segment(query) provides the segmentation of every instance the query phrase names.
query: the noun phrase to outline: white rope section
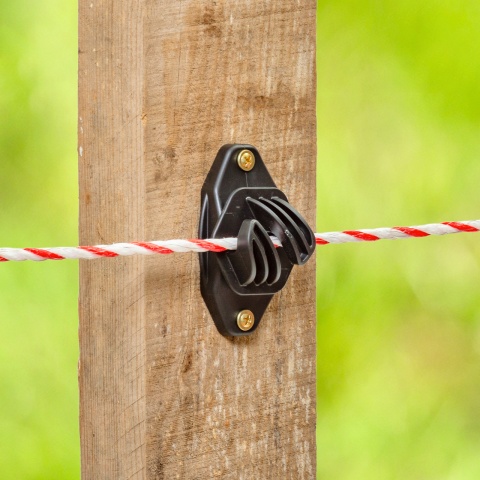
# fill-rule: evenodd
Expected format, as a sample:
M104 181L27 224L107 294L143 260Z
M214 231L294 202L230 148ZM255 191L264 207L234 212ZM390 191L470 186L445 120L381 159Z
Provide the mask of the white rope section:
M209 251L217 253L237 249L237 238L225 238L223 239L211 239L201 240L197 239L123 243L108 245L85 246L75 247L34 248L0 248L0 262L32 260L33 261L76 259L91 259L122 256L138 255L168 254L189 252L200 253ZM317 245L337 244L351 242L374 241L385 239L392 239L418 238L434 235L441 235L457 233L471 233L480 231L480 219L471 221L437 223L411 227L400 227L352 230L337 232L316 233L315 236ZM275 246L282 247L278 239L272 238Z

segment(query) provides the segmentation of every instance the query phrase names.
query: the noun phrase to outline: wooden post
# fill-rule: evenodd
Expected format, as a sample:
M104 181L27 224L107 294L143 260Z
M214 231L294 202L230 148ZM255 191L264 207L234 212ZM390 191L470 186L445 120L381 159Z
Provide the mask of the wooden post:
M201 186L219 147L226 143L251 143L258 147L275 181L313 226L315 219L315 0L79 0L79 124L80 236L82 244L197 237ZM198 257L192 254L178 254L167 257L131 257L80 262L80 362L79 366L82 479L310 479L315 477L315 262L295 269L285 289L275 297L254 336L232 340L219 336L200 295Z

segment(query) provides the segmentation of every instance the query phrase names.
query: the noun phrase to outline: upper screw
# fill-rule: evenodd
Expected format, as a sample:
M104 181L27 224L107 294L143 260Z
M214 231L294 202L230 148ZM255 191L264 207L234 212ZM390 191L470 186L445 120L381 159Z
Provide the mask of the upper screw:
M250 171L254 168L255 164L255 157L253 153L249 150L244 150L240 151L237 157L237 161L238 165L242 170L246 171Z

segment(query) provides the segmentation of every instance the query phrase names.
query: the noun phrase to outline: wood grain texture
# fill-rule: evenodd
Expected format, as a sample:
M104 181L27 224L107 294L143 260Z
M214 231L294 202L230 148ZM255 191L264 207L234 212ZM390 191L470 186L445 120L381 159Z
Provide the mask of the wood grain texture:
M200 188L220 146L226 143L252 143L258 147L276 183L314 226L315 217L315 0L184 0L80 1L80 100L79 104L80 220L81 243L89 243L195 237L198 227ZM80 360L82 475L84 479L315 479L315 262L294 269L286 288L276 296L254 336L230 340L218 334L200 296L198 257L189 254L163 257L112 259L81 263Z

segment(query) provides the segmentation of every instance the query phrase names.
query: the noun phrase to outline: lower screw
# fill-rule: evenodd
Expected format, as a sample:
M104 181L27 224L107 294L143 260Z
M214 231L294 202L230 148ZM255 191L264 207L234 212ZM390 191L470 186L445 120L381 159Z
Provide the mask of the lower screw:
M254 324L255 318L253 312L249 310L243 310L238 313L237 318L237 324L241 331L247 331L251 330Z

